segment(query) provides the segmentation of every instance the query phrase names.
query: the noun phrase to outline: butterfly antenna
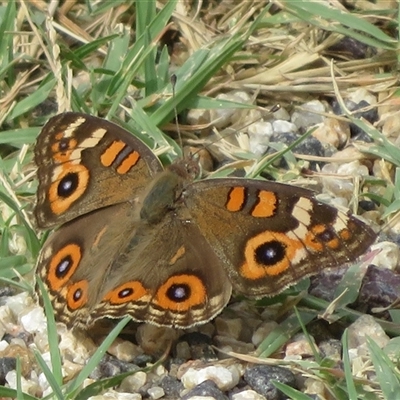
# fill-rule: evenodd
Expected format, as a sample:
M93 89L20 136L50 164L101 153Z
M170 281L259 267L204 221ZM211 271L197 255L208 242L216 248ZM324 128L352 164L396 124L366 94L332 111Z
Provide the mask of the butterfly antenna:
M179 126L177 109L176 104L174 104L174 108L175 118L176 128L178 136L178 142L183 154L183 145L182 138ZM170 78L172 89L172 95L175 103L176 96L175 98L175 96L176 92L175 91L177 80L177 76L174 74L172 74Z

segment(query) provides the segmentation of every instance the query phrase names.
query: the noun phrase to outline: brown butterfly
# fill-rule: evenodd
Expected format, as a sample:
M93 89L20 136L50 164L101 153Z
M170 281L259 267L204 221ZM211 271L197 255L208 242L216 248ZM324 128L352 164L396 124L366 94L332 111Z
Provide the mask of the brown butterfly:
M194 180L198 169L193 160L181 160L164 169L159 160L145 144L120 127L106 120L79 113L64 113L51 118L38 137L35 152L39 181L35 214L39 228L50 228L61 225L49 238L42 249L36 271L47 287L57 318L69 325L89 326L98 319L106 317L119 318L129 314L134 320L175 327L185 328L208 321L221 311L230 298L232 289L247 296L257 297L274 295L308 275L352 261L365 252L375 238L374 232L359 220L328 205L318 202L308 190L267 181L233 178Z

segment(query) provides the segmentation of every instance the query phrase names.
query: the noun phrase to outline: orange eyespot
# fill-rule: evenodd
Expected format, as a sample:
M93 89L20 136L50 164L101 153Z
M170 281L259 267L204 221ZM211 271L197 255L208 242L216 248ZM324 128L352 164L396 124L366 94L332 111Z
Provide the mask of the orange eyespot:
M160 286L156 293L155 300L156 304L162 308L180 312L186 311L193 307L205 303L207 299L207 293L206 288L201 279L195 275L183 274L181 275L176 275L169 278L164 284Z
M71 277L75 272L80 262L82 255L81 248L78 244L72 243L67 245L62 248L51 258L49 266L48 278L49 286L52 291L57 291L67 284Z
M73 311L78 309L82 307L87 303L88 299L88 280L81 280L69 286L66 297L67 303L68 308Z
M124 304L124 303L136 301L148 294L148 291L144 287L139 281L131 281L123 284L117 287L111 291L104 296L103 301L109 302L112 304Z

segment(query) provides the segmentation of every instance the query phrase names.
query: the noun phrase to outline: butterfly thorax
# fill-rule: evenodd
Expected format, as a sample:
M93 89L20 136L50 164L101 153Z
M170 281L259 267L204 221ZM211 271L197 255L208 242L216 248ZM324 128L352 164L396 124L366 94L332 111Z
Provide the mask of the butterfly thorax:
M149 186L143 199L140 211L140 218L143 222L147 222L150 226L159 223L163 218L167 212L173 210L175 201L179 196L182 190L183 179L169 171L165 171L158 176Z
M165 217L166 213L175 210L178 206L183 192L186 185L193 181L199 172L199 168L198 163L191 159L182 159L167 167L165 171L161 173L149 184L141 201L140 218L142 221L152 225L159 223Z

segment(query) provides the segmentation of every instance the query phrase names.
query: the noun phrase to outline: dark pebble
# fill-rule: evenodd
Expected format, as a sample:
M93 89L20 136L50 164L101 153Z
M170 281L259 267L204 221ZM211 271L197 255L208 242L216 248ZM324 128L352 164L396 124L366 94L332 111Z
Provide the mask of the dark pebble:
M164 391L165 393L165 398L176 399L180 398L180 394L182 391L184 387L183 385L177 378L167 375L161 381L159 385Z
M197 396L207 396L212 397L216 400L228 400L228 397L224 395L224 394L217 386L213 381L209 380L207 380L198 385L181 398L181 400L188 400L192 397Z
M325 151L324 147L321 142L317 139L311 136L309 136L292 150L294 152L299 154L317 156L321 157L325 156ZM283 133L275 134L271 135L270 142L281 143L285 144L289 146L296 140L298 140L300 136L296 134L291 132ZM277 167L287 168L287 164L283 156L278 162ZM321 168L324 163L310 162L310 170L316 170L317 164ZM276 150L269 148L266 153L271 154L276 152Z
M349 125L350 129L351 137L355 140L366 142L368 143L373 141L369 135L363 130L356 125L352 123ZM370 110L356 113L354 113L354 117L358 119L362 118L366 120L372 124L377 121L378 117L377 110L375 107ZM358 103L355 103L349 100L346 100L345 104L348 110L352 112L365 108L369 107L370 105L369 103L363 100ZM332 106L334 113L338 115L343 114L340 106L336 101Z
M388 306L398 299L400 291L400 276L396 273L386 268L379 268L373 265L370 265L367 270L362 283L359 296L355 305L356 309L362 312L371 312L373 308L387 307ZM389 317L389 313L384 313L381 317Z
M119 360L116 358L107 354L106 354L90 375L90 378L98 380L103 378L116 376L122 373L138 370L139 368L137 365Z
M314 296L330 302L335 298L335 292L336 288L342 279L345 272L347 271L348 267L342 267L338 268L335 268L331 270L322 271L322 272L314 276L310 277L310 282L309 293Z
M269 400L281 400L285 398L282 393L274 385L271 381L275 380L292 387L295 387L295 375L287 369L275 366L260 365L247 368L244 374L244 379L253 390L264 396Z
M16 369L16 358L12 357L2 357L4 358L0 358L0 384L3 385L6 383L5 376L6 378L7 373L11 371Z
M339 58L342 53L345 58L357 59L362 60L366 58L371 56L376 53L373 48L353 38L348 37L344 37L332 46L327 49L335 58Z
M186 342L189 346L191 355L190 358L191 359L210 361L214 361L218 359L214 349L212 347L212 341L210 337L206 335L199 332L191 332L181 336L177 343ZM173 355L177 357L176 351L176 347L174 347Z

